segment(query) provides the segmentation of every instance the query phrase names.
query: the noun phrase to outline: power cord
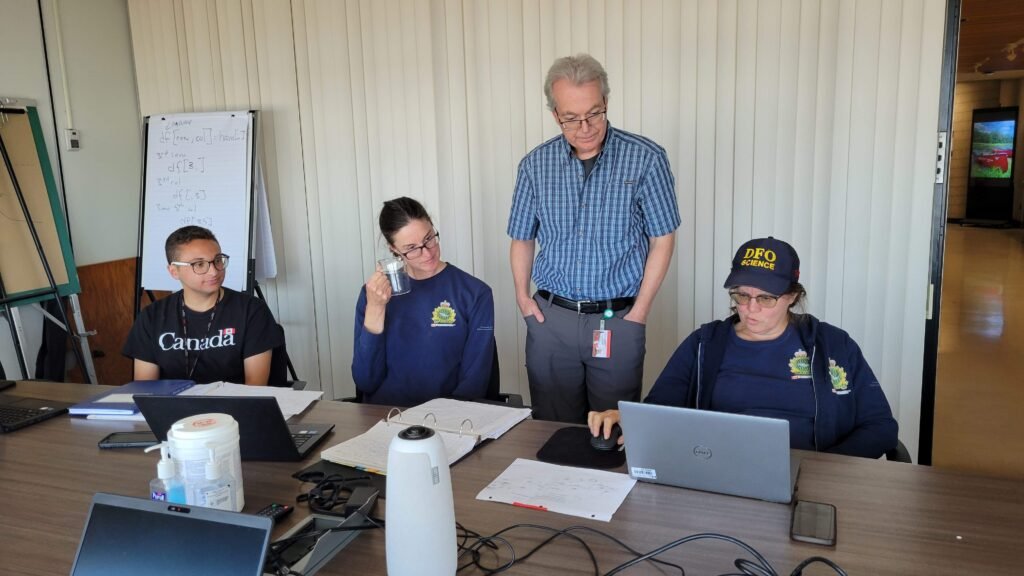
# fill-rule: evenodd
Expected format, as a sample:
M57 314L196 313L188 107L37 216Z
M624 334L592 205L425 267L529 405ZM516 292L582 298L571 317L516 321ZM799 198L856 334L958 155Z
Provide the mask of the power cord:
M609 576L618 574L642 562L651 562L676 569L681 576L685 576L685 570L679 565L657 559L658 555L684 544L698 540L711 539L729 542L741 548L754 559L738 558L733 563L738 572L721 576L781 576L766 558L755 549L739 539L726 535L714 533L701 533L681 538L646 553L639 552L615 537L601 531L585 526L573 526L561 529L531 524L517 524L502 529L489 536L480 535L457 524L457 532L459 536L459 561L469 556L469 561L458 565L457 572L473 566L485 574L496 574L507 570L516 564L523 562L560 537L565 536L577 541L586 551L595 576L602 576L594 550L580 537L572 532L584 532L604 537L636 557L602 574ZM523 556L518 556L514 546L504 535L518 529L533 529L553 533L549 537L532 548ZM806 567L815 563L822 563L833 569L838 576L847 576L846 572L832 560L819 556L814 556L803 560L788 576L801 576ZM483 563L483 548L490 549L495 561L490 565ZM498 551L503 547L508 549L509 559L499 563Z
M457 570L460 571L473 566L487 574L496 574L511 568L514 564L523 562L560 537L565 536L571 538L580 544L586 552L591 562L595 576L600 576L600 571L595 553L587 543L573 532L586 532L598 535L610 540L632 554L639 556L641 553L613 536L586 526L573 526L562 529L557 529L546 526L530 524L518 524L503 529L490 536L481 536L474 532L466 534L460 544L460 559L469 554L471 559L468 563L460 565ZM506 539L500 536L516 529L531 529L549 532L553 534L531 549L521 557L517 557L514 546ZM493 542L500 541L509 549L510 559L502 564L495 566L488 566L482 563L481 548L485 546L497 551L498 547ZM685 576L685 571L681 566L656 559L650 559L650 561L677 569L681 576ZM476 543L466 546L466 541L471 538L476 539Z
M763 556L752 547L737 538L717 533L701 533L682 538L662 546L625 563L607 572L605 576L611 576L639 563L653 558L662 553L683 544L703 539L712 539L721 540L732 543L742 548L757 560L753 561L742 558L735 560L734 564L740 573L735 574L728 574L722 576L781 576ZM800 576L804 568L813 563L820 562L827 565L835 571L838 576L848 576L844 570L831 560L818 556L814 556L803 561L791 572L789 576Z

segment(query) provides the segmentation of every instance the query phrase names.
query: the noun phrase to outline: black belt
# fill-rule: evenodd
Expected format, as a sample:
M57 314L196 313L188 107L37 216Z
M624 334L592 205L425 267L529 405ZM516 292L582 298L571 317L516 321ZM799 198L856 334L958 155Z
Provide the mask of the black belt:
M633 305L635 299L631 297L619 298L595 301L586 300L578 301L561 297L544 290L538 290L537 294L543 298L560 307L577 312L579 314L600 314L605 312L605 310L619 311L627 308Z

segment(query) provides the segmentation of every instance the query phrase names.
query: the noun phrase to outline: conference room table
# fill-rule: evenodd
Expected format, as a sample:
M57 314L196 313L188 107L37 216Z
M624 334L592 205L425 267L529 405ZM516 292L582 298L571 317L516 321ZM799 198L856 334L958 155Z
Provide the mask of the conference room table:
M642 553L690 535L713 532L737 538L761 552L780 574L788 574L805 558L824 555L851 574L1023 574L1020 554L1024 551L1024 483L901 463L808 452L802 461L797 494L802 499L835 504L838 511L837 545L828 547L792 541L788 535L792 506L737 497L638 482L609 523L474 499L478 493L517 458L536 459L536 451L564 424L526 420L495 441L484 444L451 468L456 518L466 528L487 536L514 524L539 525L557 529L580 525L612 535ZM96 443L110 432L146 429L142 422L89 420L65 415L0 436L0 574L51 575L69 573L93 495L99 491L146 498L159 455L135 449L99 449ZM296 510L274 528L274 539L308 515L306 504L296 503L296 495L310 488L290 475L319 460L319 448L303 462L243 462L245 512L254 512L271 502L295 504ZM335 423L335 428L320 450L363 432L387 414L388 407L321 400L294 420ZM682 544L658 557L682 566L688 575L735 573L734 560L751 556L732 543L709 539ZM595 574L593 563L579 542L563 537L508 570L509 574ZM317 574L386 574L384 533L375 530L364 532ZM76 402L110 387L21 381L4 393ZM593 548L601 575L634 557L610 540L590 531L573 532ZM551 535L542 529L519 528L504 534L520 557ZM679 570L644 562L627 570L626 574L678 574ZM510 558L508 550L500 549L501 560L485 551L482 561L493 567ZM835 574L829 567L815 563L803 574ZM383 518L387 499L378 502L374 515ZM459 574L481 574L471 566Z

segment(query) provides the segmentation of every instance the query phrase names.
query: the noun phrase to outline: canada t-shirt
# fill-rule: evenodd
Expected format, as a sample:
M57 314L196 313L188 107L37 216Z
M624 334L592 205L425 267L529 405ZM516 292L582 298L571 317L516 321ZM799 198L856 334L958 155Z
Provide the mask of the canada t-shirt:
M141 311L121 352L126 356L159 365L161 379L190 379L200 383L223 381L237 383L245 383L244 359L278 347L284 343L283 331L264 302L241 293L225 288L223 296L213 309L203 312L195 312L183 306L183 297L180 291L151 304ZM182 309L185 315L185 322L182 321Z

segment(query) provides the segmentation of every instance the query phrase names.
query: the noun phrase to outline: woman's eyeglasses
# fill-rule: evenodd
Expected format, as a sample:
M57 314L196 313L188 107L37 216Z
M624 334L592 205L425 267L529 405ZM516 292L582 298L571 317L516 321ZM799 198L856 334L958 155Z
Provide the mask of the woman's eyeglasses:
M729 296L736 305L745 306L749 304L752 299L755 300L760 307L769 309L775 307L780 297L769 294L761 294L754 296L743 292L735 291L730 291Z
M439 233L435 230L432 234L427 236L422 244L400 253L405 259L415 259L419 257L424 249L431 249L438 245L439 239Z

